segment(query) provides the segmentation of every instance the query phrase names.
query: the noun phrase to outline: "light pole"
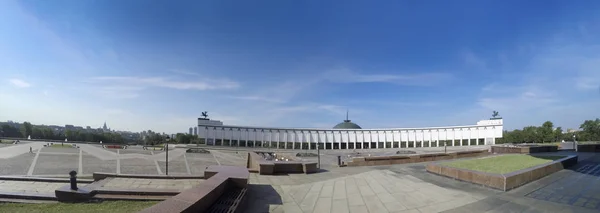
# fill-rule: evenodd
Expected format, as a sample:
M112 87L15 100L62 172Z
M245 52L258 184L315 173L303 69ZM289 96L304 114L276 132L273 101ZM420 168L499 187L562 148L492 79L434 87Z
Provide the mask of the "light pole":
M576 134L573 134L573 141L575 150L577 153L578 150L576 138Z
M317 142L317 151L318 165L319 170L320 168L320 143Z
M166 136L165 142L166 156L165 154L166 158L165 156L166 170L166 174L168 177L168 149L169 151L168 147L168 143L170 139L170 137L168 136Z

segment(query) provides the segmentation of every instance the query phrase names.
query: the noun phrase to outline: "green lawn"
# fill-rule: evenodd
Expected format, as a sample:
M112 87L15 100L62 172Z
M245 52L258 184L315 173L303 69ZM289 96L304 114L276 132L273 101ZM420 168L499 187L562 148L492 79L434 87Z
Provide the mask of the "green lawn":
M13 143L14 140L2 139L1 138L0 143Z
M71 144L64 144L64 145L60 143L55 143L49 147L60 148L73 148Z
M451 162L443 163L445 165L453 167L498 174L503 174L524 169L538 165L550 162L557 159L563 158L565 156L536 156L516 154L511 154L507 155L504 155L493 157L482 158L465 160L460 160Z
M100 203L88 203L82 204L60 203L38 204L7 203L0 204L0 212L9 212L13 213L20 212L27 213L42 212L46 213L85 212L99 212L122 213L137 212L159 202L152 201L144 202L138 201L107 201Z

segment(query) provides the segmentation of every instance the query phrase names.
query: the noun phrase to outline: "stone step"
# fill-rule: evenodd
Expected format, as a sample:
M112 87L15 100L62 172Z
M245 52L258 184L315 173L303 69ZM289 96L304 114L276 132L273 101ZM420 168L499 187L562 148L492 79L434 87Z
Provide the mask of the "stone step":
M100 195L121 195L148 196L174 196L180 193L180 191L178 190L163 189L161 190L157 189L155 190L133 189L118 189L120 190L114 189L105 189L99 188L101 189L96 189L97 194Z
M0 195L0 199L14 199L33 200L57 200L57 199L54 195L38 194L19 193L17 192L1 192Z
M49 200L40 200L24 199L6 198L0 198L0 203L29 203L33 204L48 203L57 203L57 201Z
M141 201L163 201L173 196L152 195L133 195L113 194L98 194L93 197L95 198L105 200L122 200Z

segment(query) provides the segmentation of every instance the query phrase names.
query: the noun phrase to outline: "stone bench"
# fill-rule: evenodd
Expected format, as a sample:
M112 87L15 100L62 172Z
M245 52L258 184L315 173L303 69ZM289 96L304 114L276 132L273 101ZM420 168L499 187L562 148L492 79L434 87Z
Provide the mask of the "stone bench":
M246 166L249 172L256 172L262 175L282 174L293 173L313 173L318 171L317 167L317 163L313 162L289 161L270 161L266 160L261 156L254 152L248 152L247 162Z

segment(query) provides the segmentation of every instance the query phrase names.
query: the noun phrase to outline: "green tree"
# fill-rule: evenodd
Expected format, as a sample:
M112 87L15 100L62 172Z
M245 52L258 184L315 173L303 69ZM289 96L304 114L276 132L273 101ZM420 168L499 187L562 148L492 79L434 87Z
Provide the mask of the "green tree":
M33 129L32 124L28 122L24 122L21 126L21 130L20 130L23 137L25 137L25 138L31 135L32 135Z
M6 137L19 137L17 138L23 137L20 131L15 127L7 124L3 124L1 127L1 131L3 135L1 136Z
M580 125L580 129L582 129L578 135L579 140L585 139L586 140L592 140L597 141L595 140L600 140L600 118L596 118L595 120L586 120Z
M539 130L538 134L540 134L540 138L542 143L545 142L552 142L554 139L553 129L554 127L552 122L551 121L548 121L544 122Z
M554 136L555 141L561 141L562 139L562 129L561 127L557 127L554 131L553 134L553 138Z

